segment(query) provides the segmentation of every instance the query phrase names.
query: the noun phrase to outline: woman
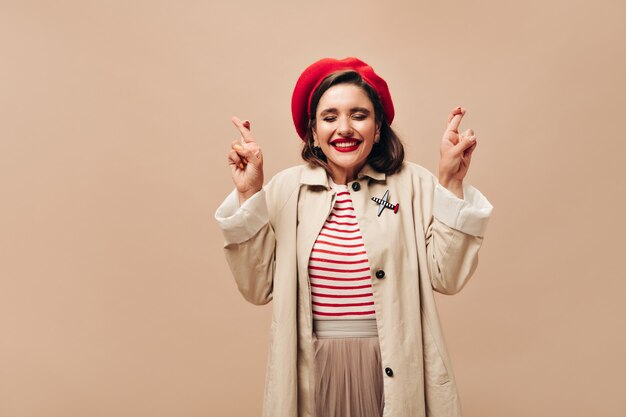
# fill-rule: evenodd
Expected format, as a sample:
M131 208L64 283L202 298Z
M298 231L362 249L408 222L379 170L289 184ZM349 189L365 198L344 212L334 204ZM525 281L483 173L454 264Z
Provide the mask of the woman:
M463 181L477 143L471 128L459 135L458 128L465 111L459 106L451 112L442 142L438 179L419 165L405 162L402 144L390 126L395 112L386 82L365 63L353 57L340 60L326 58L311 64L301 75L292 94L292 112L296 130L304 142L302 154L306 164L284 170L263 187L263 156L247 122L232 118L242 137L233 142L228 157L235 188L215 214L225 237L225 254L239 289L248 302L261 305L273 300L270 349L265 386L264 416L278 417L385 416L461 416L461 409L450 362L436 310L433 291L453 295L463 287L476 268L482 236L493 207L480 192Z

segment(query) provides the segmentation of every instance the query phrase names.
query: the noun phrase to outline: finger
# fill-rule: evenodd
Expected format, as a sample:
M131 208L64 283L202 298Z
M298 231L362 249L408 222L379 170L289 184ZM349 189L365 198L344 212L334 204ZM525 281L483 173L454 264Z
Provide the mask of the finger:
M230 165L233 165L240 168L240 169L244 169L245 166L241 158L237 153L235 150L231 150L228 155L228 160Z
M244 120L242 123L242 124L246 129L251 130L251 124L249 120ZM243 136L240 139L242 145L245 145L246 141Z
M461 108L460 106L453 109L452 110L450 115L449 116L446 124L448 125L451 121L455 114L456 114L461 112Z
M476 136L470 136L472 137L462 138L461 139L457 145L455 145L454 150L454 154L458 155L462 155L465 151L476 143Z
M232 149L238 154L242 161L243 165L247 165L253 157L260 159L259 155L260 149L256 143L252 142L246 143L247 142L242 143L235 140L232 145Z
M461 134L462 136L468 137L475 136L475 134L473 130L472 129L468 129Z
M462 108L458 110L457 109L453 110L452 114L450 115L452 116L448 125L447 130L456 133L458 133L458 128L463 117L466 111Z
M256 160L262 160L262 154L261 149L257 146L251 150L252 154L258 159Z
M472 154L476 148L477 146L477 142L474 142L474 143L470 148L465 151L464 156L465 159L467 164L469 165L471 162Z
M260 147L255 143L247 143L244 148L241 154L246 158L248 162L253 161L259 162L262 161L262 155Z
M240 138L241 139L236 139L231 142L231 148L236 152L237 150L241 151L245 148L241 145L242 139ZM244 167L248 162L246 158L240 156L241 160L240 167L242 170Z
M477 140L474 140L474 143L468 148L464 151L464 155L467 157L471 157L472 152L473 153L477 146Z
M254 139L250 130L250 122L246 120L247 124L245 125L238 117L234 116L231 119L231 120L241 134L245 142L254 142Z
M256 142L242 142L241 139L242 138L231 141L231 147L236 150L243 160L244 164L248 163L248 159L253 156L260 160L261 149Z
M472 140L469 140L468 138L468 142L472 142L472 144L466 148L465 147L464 153L465 151L465 155L468 155L475 151L473 150L476 149L476 145L478 144L478 138L477 138L474 136Z
M244 148L239 144L235 144L234 146L233 144L233 149L240 157L244 166L245 165L248 163L248 160L246 156L245 155L246 153Z
M254 143L246 143L245 147L239 144L233 145L233 150L243 159L244 163L248 163L252 160L256 160L260 159L260 148Z

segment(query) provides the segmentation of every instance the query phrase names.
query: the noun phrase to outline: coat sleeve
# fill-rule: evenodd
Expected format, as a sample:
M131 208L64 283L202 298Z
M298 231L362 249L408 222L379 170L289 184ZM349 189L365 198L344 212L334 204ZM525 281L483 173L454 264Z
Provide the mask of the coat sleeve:
M224 250L228 264L237 284L239 290L245 299L254 305L263 305L269 303L272 299L274 263L275 245L275 235L269 219L265 190L261 190L249 199L240 207L238 202L237 191L233 190L217 210L215 214L216 219L225 239Z
M476 269L478 262L478 253L481 246L488 220L494 208L489 202L477 189L466 183L463 184L464 199L460 199L437 182L434 188L432 215L429 224L426 229L426 244L429 272L433 289L438 292L449 295L458 293L466 284Z

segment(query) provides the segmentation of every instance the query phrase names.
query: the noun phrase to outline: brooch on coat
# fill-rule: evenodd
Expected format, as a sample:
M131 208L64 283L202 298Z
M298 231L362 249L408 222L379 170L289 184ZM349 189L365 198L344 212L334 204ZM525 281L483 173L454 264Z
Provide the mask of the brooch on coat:
M398 213L399 203L396 203L395 205L388 202L389 198L389 190L387 190L384 194L382 198L374 197L370 198L379 205L378 212L378 214L379 218L385 208L386 208L393 210L394 214Z

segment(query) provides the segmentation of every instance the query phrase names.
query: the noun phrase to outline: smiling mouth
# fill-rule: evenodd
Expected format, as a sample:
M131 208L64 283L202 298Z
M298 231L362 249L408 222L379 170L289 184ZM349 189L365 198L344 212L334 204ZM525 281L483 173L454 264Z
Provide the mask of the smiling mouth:
M355 146L360 142L354 141L350 141L352 142L345 142L333 143L333 145L340 148L343 148Z
M357 149L361 142L357 140L353 139L338 139L334 141L333 141L329 144L339 151L344 152L349 152L353 151Z

